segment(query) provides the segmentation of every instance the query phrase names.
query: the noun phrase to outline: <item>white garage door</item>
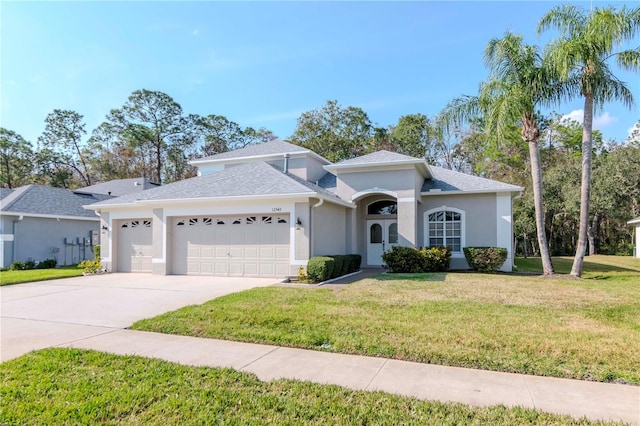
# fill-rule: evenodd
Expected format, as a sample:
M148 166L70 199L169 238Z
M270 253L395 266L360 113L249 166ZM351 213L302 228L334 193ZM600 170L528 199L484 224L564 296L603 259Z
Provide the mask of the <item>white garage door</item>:
M152 236L151 219L136 219L132 220L119 221L117 229L118 234L117 253L117 272L151 272L152 268Z
M176 218L172 221L173 240L172 245L172 274L270 277L281 277L289 275L289 243L290 227L288 215L279 215L259 214L261 215L184 217Z

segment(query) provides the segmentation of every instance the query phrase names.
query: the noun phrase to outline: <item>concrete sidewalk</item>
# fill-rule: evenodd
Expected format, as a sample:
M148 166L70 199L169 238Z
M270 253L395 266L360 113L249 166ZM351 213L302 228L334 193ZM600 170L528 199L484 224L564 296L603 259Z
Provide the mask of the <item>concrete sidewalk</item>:
M111 330L95 336L84 338L63 346L96 350L125 355L138 355L162 359L186 365L218 367L227 367L254 373L262 380L286 378L312 381L318 383L339 385L358 390L379 390L426 400L451 401L478 406L506 405L538 409L542 411L596 420L619 421L640 425L640 387L534 376L441 366L370 357L338 354L273 346L179 336L129 330Z

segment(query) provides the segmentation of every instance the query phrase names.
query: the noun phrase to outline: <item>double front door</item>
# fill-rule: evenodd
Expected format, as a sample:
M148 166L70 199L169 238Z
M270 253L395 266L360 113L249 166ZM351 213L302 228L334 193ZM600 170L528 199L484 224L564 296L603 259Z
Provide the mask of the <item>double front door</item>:
M383 253L390 250L392 246L398 246L398 236L397 219L386 219L384 220L367 220L367 264L370 266L380 266L384 263L382 259Z

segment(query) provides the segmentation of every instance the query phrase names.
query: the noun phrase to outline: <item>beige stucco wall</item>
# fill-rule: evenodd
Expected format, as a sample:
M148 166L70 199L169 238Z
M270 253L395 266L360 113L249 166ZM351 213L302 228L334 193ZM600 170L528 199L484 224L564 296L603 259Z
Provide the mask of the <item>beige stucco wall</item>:
M639 223L635 225L635 254L637 258L640 258L640 223Z
M421 225L421 245L426 245L428 241L425 236L427 219L424 217L424 213L435 208L454 208L464 211L464 226L462 247L475 246L495 246L507 248L508 252L508 258L501 270L508 271L512 270L513 256L511 194L503 194L487 193L489 194L429 195L423 197L423 202L420 208L419 215L423 221ZM467 269L468 265L462 253L454 253L452 256L451 269Z
M324 202L323 204L312 209L312 245L311 256L327 255L346 254L347 228L346 229L347 219L346 208L332 203Z
M295 237L294 260L300 260L305 261L309 259L311 250L310 247L310 236L311 230L310 225L311 221L310 216L310 204L307 202L303 203L295 203L294 210L294 214L290 219L293 224L299 218L302 224L300 227L296 226L295 233Z
M362 191L378 189L391 191L396 193L399 198L416 197L416 189L415 185L417 172L414 167L407 169L380 171L352 172L339 172L337 182L337 193L343 200L351 200L353 195Z

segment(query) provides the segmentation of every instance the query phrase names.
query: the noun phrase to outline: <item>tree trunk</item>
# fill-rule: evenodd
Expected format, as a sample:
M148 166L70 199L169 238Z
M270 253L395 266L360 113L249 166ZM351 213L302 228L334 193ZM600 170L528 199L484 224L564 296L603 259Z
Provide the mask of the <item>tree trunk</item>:
M156 167L157 179L157 183L161 184L162 182L161 178L162 174L162 142L160 138L158 137L156 141Z
M536 227L538 239L538 243L541 257L544 275L551 275L555 273L551 262L545 229L545 214L542 196L542 175L539 149L536 140L532 141L528 141L529 151L531 162L531 168L534 202L536 221Z
M597 254L596 240L596 236L598 231L599 223L599 215L596 211L592 223L588 230L589 256Z
M575 256L571 272L572 276L581 277L583 268L583 263L586 250L589 221L591 178L592 142L593 106L593 97L590 93L585 96L582 147L582 166L580 214L578 240Z
M527 239L528 241L527 235L524 235L523 238L523 252L524 258L527 258L528 256L527 243Z

